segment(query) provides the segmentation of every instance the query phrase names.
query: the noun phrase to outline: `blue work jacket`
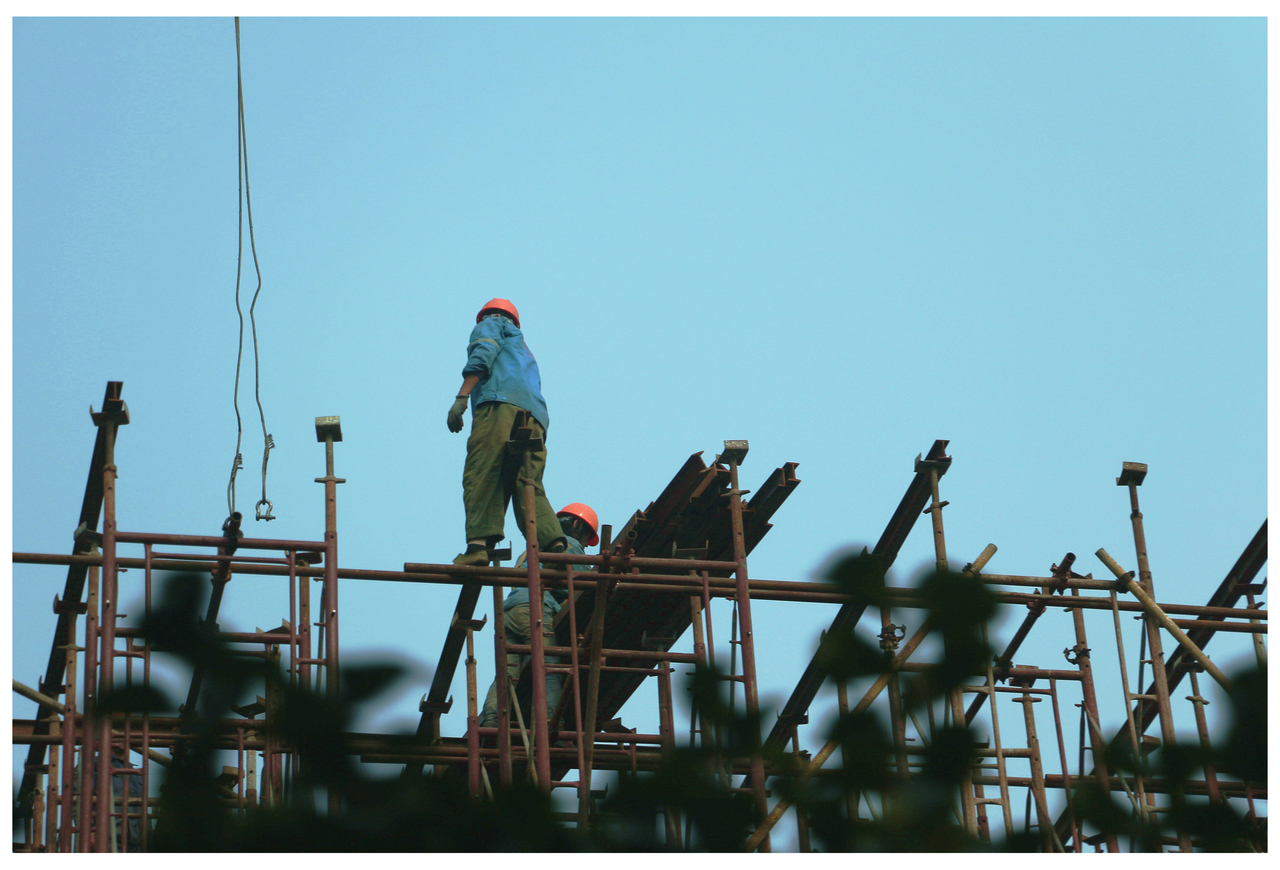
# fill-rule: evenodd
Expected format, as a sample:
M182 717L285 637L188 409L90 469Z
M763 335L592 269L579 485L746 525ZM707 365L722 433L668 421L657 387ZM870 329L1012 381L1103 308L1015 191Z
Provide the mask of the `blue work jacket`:
M487 317L475 326L470 337L467 360L462 376L478 374L482 377L469 395L473 416L478 405L488 402L505 402L530 412L546 431L549 427L549 414L540 390L540 374L535 358L529 350L520 329L504 317Z
M543 590L544 608L549 608L551 613L555 614L560 608L563 601L567 599L567 591L563 589ZM527 587L515 587L504 600L504 612L509 610L518 605L529 603L529 592ZM586 554L582 544L570 535L565 535L567 546L566 552L574 554ZM517 561L515 567L522 567L525 563L525 556L521 555ZM564 567L557 563L556 568Z

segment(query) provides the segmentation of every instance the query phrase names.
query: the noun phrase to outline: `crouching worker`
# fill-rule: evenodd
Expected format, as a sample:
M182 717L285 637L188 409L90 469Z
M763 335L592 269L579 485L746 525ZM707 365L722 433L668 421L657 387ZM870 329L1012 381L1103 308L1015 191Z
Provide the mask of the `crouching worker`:
M562 509L557 516L567 544L567 553L585 554L583 542L589 547L598 544L598 519L596 513L585 504L573 503ZM531 641L531 613L528 587L515 587L504 600L504 633L507 644L529 645ZM543 590L542 599L543 641L548 647L555 644L553 625L554 619L567 595L564 589ZM498 679L494 680L488 691L478 723L480 727L493 727L497 725L497 705ZM559 701L563 675L548 673L546 677L547 714L552 714ZM522 669L530 657L508 653L506 671L512 686L517 685ZM547 656L547 663L561 662L559 657ZM516 567L524 563L522 555Z

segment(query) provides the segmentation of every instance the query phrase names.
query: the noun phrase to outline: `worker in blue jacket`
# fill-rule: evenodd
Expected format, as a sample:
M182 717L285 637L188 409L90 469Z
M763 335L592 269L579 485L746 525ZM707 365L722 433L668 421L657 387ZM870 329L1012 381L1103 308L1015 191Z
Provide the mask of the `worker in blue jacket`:
M507 501L514 501L515 515L522 534L525 528L523 481L533 481L538 547L545 552L564 552L567 540L541 486L546 457L547 406L542 396L538 366L521 333L518 311L509 300L494 298L481 308L468 345L462 386L448 414L447 426L455 434L463 429L463 414L469 403L472 411L472 430L467 443L467 455L463 476L463 494L466 517L466 550L452 561L456 565L484 565L490 561L490 550L503 538ZM519 410L529 411L532 437L541 439L542 448L522 451L519 468L507 467L508 445Z
M598 544L598 517L588 505L573 502L556 515L566 539L568 553L585 554L583 540L588 547ZM530 645L532 632L528 586L514 587L504 601L504 633L507 643ZM546 646L555 646L554 619L567 597L566 589L544 589L543 594L543 641ZM497 700L498 682L496 678L488 690L478 722L480 727L494 727L497 723ZM546 676L547 714L552 716L559 701L564 675L548 672ZM530 657L514 654L507 654L507 676L513 686L518 682L522 670ZM553 664L561 662L560 657L548 656L547 662Z

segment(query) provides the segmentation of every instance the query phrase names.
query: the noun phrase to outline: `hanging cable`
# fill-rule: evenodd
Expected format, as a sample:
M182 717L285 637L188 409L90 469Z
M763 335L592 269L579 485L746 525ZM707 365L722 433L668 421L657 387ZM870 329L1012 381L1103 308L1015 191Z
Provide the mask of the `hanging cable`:
M276 518L271 514L272 504L267 498L266 483L269 453L275 447L273 437L268 433L260 397L259 357L254 312L262 284L253 230L250 190L247 161L247 145L240 52L240 30L239 17L235 17L237 67L238 115L238 246L235 302L239 320L239 329L235 384L233 399L237 421L237 438L236 451L228 487L228 504L230 513L235 514L235 477L243 465L241 450L242 424L238 404L238 390L243 347L243 315L239 298L242 270L244 221L247 214L251 249L258 283L250 307L250 317L255 359L255 399L258 405L264 438L264 449L262 465L262 499L255 504L255 519L268 521Z

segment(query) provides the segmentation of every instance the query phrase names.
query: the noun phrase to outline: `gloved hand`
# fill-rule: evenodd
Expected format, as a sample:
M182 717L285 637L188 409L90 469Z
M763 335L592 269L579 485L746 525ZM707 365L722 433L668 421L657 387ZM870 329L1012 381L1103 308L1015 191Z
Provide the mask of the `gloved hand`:
M464 425L463 420L463 414L467 409L469 402L469 396L461 395L456 397L455 401L448 412L447 423L449 431L456 433L461 431Z

